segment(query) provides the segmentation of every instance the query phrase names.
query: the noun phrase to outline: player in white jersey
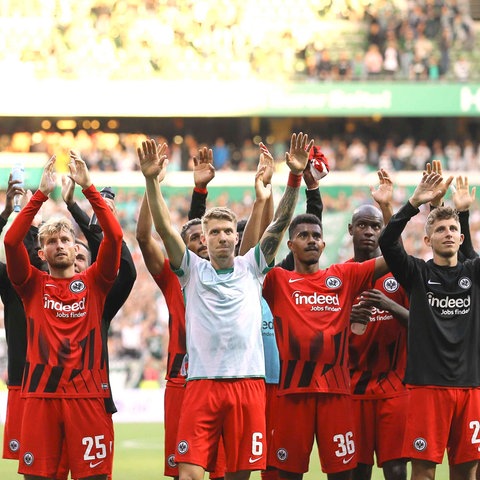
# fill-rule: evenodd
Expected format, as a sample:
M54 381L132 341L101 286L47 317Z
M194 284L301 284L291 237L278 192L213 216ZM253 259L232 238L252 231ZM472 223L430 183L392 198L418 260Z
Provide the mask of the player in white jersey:
M187 250L178 232L172 227L169 211L161 193L160 184L164 178L168 161L165 154L166 144L157 146L154 140L145 141L137 151L142 172L146 179L146 192L154 224L165 245L172 267L176 269L186 297L187 350L189 355L188 380L179 424L177 453L175 459L179 466L179 478L195 480L203 478L206 467L216 453L219 437L223 435L226 459L226 480L248 480L251 470L265 469L266 463L265 434L265 392L260 300L264 276L273 262L281 240L291 220L297 199L303 171L307 164L309 152L313 144L304 133L292 134L290 151L286 153L286 162L290 170L287 186L270 225L263 235L258 245L242 257L235 257L235 246L238 240L235 215L228 208L215 208L207 211L202 220L203 232L209 253L210 263L197 257ZM271 194L271 187L267 186L261 191L262 201L267 201Z

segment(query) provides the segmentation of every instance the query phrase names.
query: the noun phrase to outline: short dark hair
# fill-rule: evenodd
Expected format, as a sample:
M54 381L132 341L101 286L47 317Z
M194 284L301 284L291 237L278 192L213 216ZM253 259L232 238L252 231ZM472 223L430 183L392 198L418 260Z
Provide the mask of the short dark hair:
M237 231L238 233L242 233L245 229L246 223L247 225L247 221L246 219L242 219L237 222Z
M304 213L306 214L300 214L294 217L290 223L288 231L290 240L292 239L294 231L299 224L312 224L319 225L322 235L323 235L322 223L318 217L312 214Z
M190 220L183 225L180 233L181 237L185 244L187 243L188 238L188 230L193 226L202 224L201 219L197 218L195 218Z

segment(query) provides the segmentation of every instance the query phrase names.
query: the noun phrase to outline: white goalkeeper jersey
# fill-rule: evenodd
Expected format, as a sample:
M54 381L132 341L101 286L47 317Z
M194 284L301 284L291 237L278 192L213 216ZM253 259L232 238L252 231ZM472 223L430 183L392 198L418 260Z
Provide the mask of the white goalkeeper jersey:
M262 319L261 300L262 286L265 276L269 269L258 245L244 255L235 258L233 268L216 272L210 262L199 257L187 249L180 267L176 272L184 292L186 311L186 336L188 360L187 380L197 379L261 377L265 376L264 356L261 327Z

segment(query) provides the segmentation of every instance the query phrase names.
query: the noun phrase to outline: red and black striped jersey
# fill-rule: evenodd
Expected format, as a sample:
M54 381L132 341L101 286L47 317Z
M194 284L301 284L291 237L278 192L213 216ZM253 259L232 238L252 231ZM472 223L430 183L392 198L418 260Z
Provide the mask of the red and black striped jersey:
M157 275L153 275L153 278L163 293L169 312L169 330L168 353L166 379L174 383L184 384L186 380L185 372L181 372L186 352L185 306L182 292L177 275L171 269L169 260L165 258L165 262L161 273Z
M350 393L350 380L348 366L348 339L350 312L355 298L363 290L371 287L375 263L375 259L362 263L336 264L312 274L301 274L276 267L268 273L265 280L263 294L271 309L274 319L275 332L280 358L280 375L279 394L315 392L342 393Z

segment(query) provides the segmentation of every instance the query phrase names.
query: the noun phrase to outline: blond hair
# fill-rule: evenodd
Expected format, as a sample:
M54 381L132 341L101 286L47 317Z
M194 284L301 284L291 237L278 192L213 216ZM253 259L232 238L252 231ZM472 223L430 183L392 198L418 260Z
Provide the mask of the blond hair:
M62 217L63 218L51 218L45 222L39 227L38 234L38 241L41 248L45 245L45 240L49 237L62 231L66 231L72 236L72 240L75 241L75 233L72 222L66 218Z
M206 211L202 218L202 228L204 233L206 233L207 229L208 222L211 220L224 220L228 221L233 222L236 230L237 223L237 219L235 213L231 210L225 207L214 207Z

